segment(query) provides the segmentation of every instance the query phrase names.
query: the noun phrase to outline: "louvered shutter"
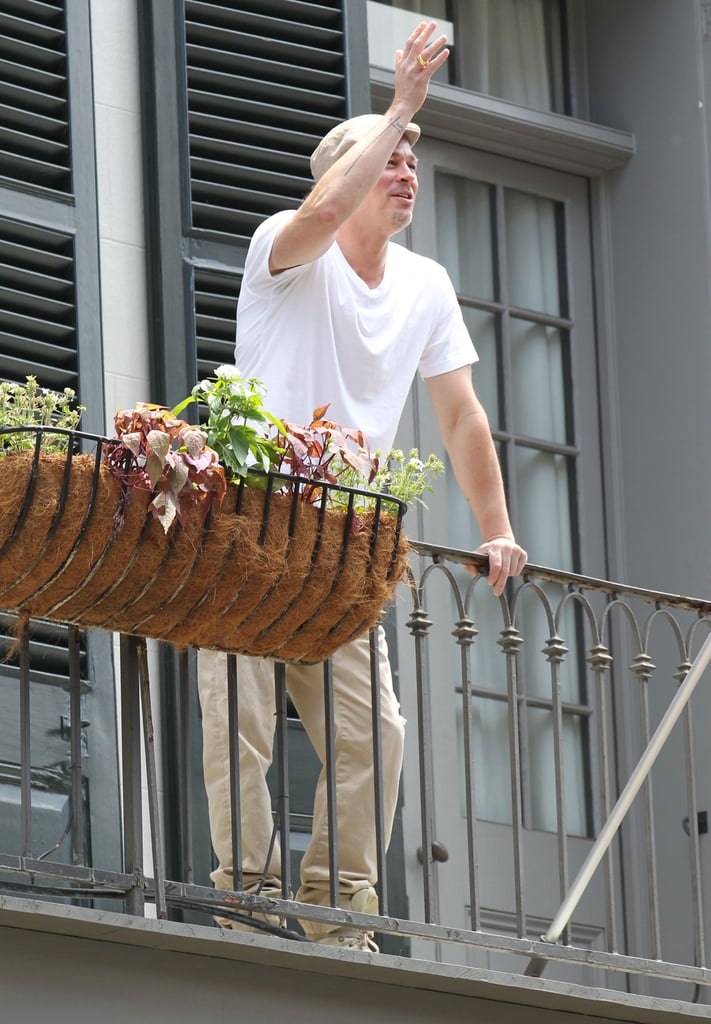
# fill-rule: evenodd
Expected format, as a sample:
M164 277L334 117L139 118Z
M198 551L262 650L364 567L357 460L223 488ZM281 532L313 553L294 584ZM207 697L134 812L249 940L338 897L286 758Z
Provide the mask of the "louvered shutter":
M3 0L0 11L0 378L23 381L28 374L34 374L42 386L56 388L73 387L87 407L83 426L99 430L104 423L97 244L96 180L91 155L94 151L91 64L87 57L90 45L89 0ZM75 165L74 155L80 153L83 159Z
M263 218L279 210L296 206L311 186L308 157L321 135L345 115L344 29L340 4L310 3L267 0L257 4L185 0L185 24L191 208L193 229L228 235L246 242Z
M35 185L65 193L71 192L70 155L68 141L68 93L64 0L4 0L0 16L0 174L25 185Z
M0 7L0 378L22 382L31 373L44 388L73 388L87 409L81 424L88 430L103 431L104 420L98 265L98 236L93 103L90 52L90 0L2 0ZM69 737L67 730L69 663L67 628L34 620L30 625L31 728L32 847L36 856L61 839L67 815L70 771ZM86 739L89 754L102 753L86 764L87 824L93 843L119 844L119 825L116 778L110 754L115 750L115 704L112 694L110 638L103 634L81 639L81 673L84 696L83 716L92 724ZM16 618L0 614L0 719L4 724L0 745L0 828L7 853L18 839L19 721L19 655L14 646ZM72 860L65 841L53 855L53 861Z
M63 390L66 386L78 390L78 365L75 334L76 315L74 241L72 235L0 216L0 378L23 381L28 374L35 375L43 386Z
M235 327L235 304L242 275L200 270L194 272L194 300L198 379L212 375L216 366L234 363Z

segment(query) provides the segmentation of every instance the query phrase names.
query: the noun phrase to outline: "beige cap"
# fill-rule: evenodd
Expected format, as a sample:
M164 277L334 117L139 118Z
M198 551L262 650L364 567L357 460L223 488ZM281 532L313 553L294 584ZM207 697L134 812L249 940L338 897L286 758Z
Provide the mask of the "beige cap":
M376 124L382 121L382 116L374 114L365 114L343 121L330 130L322 140L312 154L310 160L312 174L315 180L319 180L336 160L358 141ZM420 136L420 127L411 121L404 130L403 136L413 147Z

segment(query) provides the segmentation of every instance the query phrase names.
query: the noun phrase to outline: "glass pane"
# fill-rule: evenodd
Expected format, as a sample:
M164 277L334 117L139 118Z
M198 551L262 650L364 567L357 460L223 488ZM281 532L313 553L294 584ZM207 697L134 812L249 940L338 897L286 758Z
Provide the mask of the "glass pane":
M498 97L526 106L565 113L565 91L563 79L563 48L559 0L461 0L457 5L457 84L466 89Z
M471 746L474 765L475 812L478 819L508 824L512 819L507 706L504 702L478 699L473 703L472 718L472 741ZM460 706L458 713L458 739L461 759L463 764L463 720ZM465 814L465 804L464 771L460 783L460 806Z
M475 391L485 410L492 428L503 427L500 419L499 404L499 393L500 385L498 359L497 328L498 317L487 312L464 306L462 310L464 320L475 345L479 358L472 368L472 374Z
M492 186L455 175L437 173L435 181L435 203L437 230L437 249L439 261L446 267L458 293L468 297L492 300L496 298L493 251L493 220L492 216L493 190Z
M447 0L387 0L383 2L367 1L367 13L369 64L394 71L396 51L401 49L406 39L421 20L432 20L437 22L436 36L444 34L452 44L454 40L454 27L452 22L447 19ZM433 76L434 81L451 82L452 57Z
M529 709L527 718L530 765L531 789L531 828L553 832L557 831L554 748L553 737L553 718L549 712L538 709ZM563 719L563 767L562 772L567 835L583 836L587 835L586 816L585 782L583 768L583 755L582 723L579 717L570 716Z
M559 316L563 315L561 306L558 240L556 209L558 204L552 200L508 189L504 193L506 229L506 260L508 279L508 300L511 305Z
M563 339L559 329L513 318L509 319L512 360L513 415L515 433L564 444L571 440L567 435L566 398Z
M572 531L572 505L570 469L570 461L568 457L521 447L517 447L515 453L516 476L518 496L518 534L528 548L530 562L575 572Z

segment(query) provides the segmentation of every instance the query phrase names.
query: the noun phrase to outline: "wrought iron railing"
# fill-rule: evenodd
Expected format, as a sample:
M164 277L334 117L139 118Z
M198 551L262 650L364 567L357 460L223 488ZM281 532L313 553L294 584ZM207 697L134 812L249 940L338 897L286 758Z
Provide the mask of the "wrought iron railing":
M130 914L195 914L207 926L219 915L279 909L288 917L287 937L301 941L297 920L320 920L369 928L383 936L408 937L418 956L472 964L511 963L513 971L539 975L551 970L594 971L597 979L637 978L628 984L696 986L693 998L708 1001L707 930L709 891L705 785L707 746L699 741L711 720L707 686L678 695L701 678L701 654L711 621L711 603L530 565L501 599L493 598L485 583L486 560L470 553L426 544L412 545L410 586L401 585L389 626L402 703L408 720L400 855L388 857L381 814L374 821L378 846L380 914L374 917L336 909L334 879L330 909L289 900L292 821L289 786L289 721L284 662L275 661L277 794L274 809L283 857L283 899L215 891L195 869L193 741L199 724L188 712L194 705L195 659L186 651L177 660L179 777L172 788L180 834L164 833L157 758L147 640L121 635L119 671L123 833L122 870L96 863L84 818L83 784L81 632L69 626L68 668L70 760L69 819L53 850L37 853L33 839L30 629L23 619L11 640L19 698L17 786L20 841L16 848L0 849L0 889L84 903L111 899ZM372 740L377 810L380 796L380 740L376 713ZM333 878L337 872L338 834L332 819L330 851ZM227 686L236 694L240 683L230 654ZM619 816L618 798L632 777L637 782ZM577 904L584 890L593 890L594 912ZM326 661L323 680L326 707L332 681ZM333 753L329 744L326 771L334 786ZM148 835L144 828L143 793L148 800ZM170 877L165 864L181 864L177 877ZM54 853L62 846L70 851L61 864ZM234 864L240 863L239 834L235 836ZM478 566L481 576L465 572L465 564ZM444 707L453 728L442 727Z

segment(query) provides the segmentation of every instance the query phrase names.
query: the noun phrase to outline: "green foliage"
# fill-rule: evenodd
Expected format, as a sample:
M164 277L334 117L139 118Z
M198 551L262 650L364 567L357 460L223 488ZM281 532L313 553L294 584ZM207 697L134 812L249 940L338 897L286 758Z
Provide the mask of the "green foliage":
M366 437L361 430L341 426L326 418L328 404L313 411L311 424L300 425L278 419L264 407L265 387L257 378L243 379L236 367L224 365L216 368L214 377L200 381L187 398L171 411L178 416L189 404L200 403L208 410L204 426L209 447L215 451L229 478L244 477L249 486L264 487L264 479L258 471L276 470L318 483L323 482L389 494L411 505L421 501L422 493L432 490L432 479L445 468L436 456L430 455L424 463L414 448L406 459L402 451L392 450L383 461L378 453L372 454ZM299 490L303 501L319 501L324 490L317 485ZM349 500L347 492L329 491L328 500L333 507L347 507ZM366 498L358 498L355 511L364 511L374 504ZM285 482L283 490L288 492L291 486Z
M179 415L189 404L200 403L207 407L207 419L204 425L208 446L216 452L229 478L246 477L251 486L260 486L260 479L250 471L257 469L266 472L279 465L281 454L270 434L274 432L278 435L283 430L281 423L264 408L265 387L257 378L243 379L235 367L223 365L216 369L215 376L198 382L193 389L190 396L173 409L173 415Z
M421 461L417 448L412 448L406 458L402 450L396 449L391 450L387 457L380 466L370 486L373 490L390 494L401 499L409 505L420 504L425 505L421 495L426 492L433 493L432 481L445 469L442 461L432 453L425 461Z
M74 404L76 395L73 389L66 387L62 393L39 387L36 377L28 374L25 384L0 381L0 428L28 426L39 427L58 427L72 429L77 428L84 410L83 406ZM0 454L34 449L36 442L36 432L0 434ZM60 434L44 433L41 442L41 450L49 452L61 452L67 449L68 437Z

